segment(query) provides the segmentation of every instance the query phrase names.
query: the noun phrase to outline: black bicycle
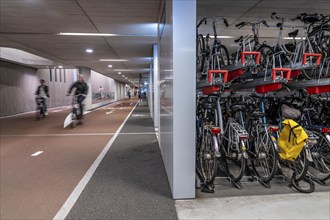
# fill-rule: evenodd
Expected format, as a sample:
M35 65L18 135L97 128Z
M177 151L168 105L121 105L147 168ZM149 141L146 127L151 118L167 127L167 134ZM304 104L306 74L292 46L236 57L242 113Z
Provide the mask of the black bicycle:
M85 98L85 96L84 94L80 94L78 95L74 95L72 101L72 112L71 117L72 121L71 124L71 128L73 128L77 126L78 124L82 124L83 122L83 116L84 104L82 103Z
M37 96L39 97L36 97L37 107L36 116L36 120L40 120L40 119L45 117L46 115L46 103L45 105L46 99L42 97Z
M212 41L210 34L208 34L204 38L202 34L198 34L198 28L202 23L207 24L207 18L203 18L197 25L197 49L196 47L197 59L196 57L197 64L196 68L197 72L197 80L201 79L207 75L208 70L219 70L228 65L229 65L229 56L228 49L222 44L220 39L218 38L218 34L216 30L216 19L214 18L212 22L213 33L214 35ZM227 28L228 26L228 22L224 17L222 19Z

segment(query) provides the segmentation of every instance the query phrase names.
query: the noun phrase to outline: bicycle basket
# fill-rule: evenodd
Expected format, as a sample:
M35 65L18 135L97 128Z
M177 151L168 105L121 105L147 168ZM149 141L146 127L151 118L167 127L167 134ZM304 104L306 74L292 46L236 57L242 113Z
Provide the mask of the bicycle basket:
M300 110L287 106L289 105L283 104L281 107L281 111L282 115L284 118L293 119L298 119L301 115L301 114Z

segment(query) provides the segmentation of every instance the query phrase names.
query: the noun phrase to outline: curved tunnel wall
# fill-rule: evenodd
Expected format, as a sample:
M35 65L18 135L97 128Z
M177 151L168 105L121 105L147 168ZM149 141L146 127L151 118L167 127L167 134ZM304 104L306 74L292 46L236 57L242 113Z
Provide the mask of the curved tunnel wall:
M0 117L8 116L27 112L34 111L36 106L35 99L35 92L41 78L45 80L50 90L50 98L48 102L48 107L54 107L70 105L71 101L71 98L67 97L66 94L70 85L76 80L76 76L78 73L78 69L38 69L0 60ZM98 73L94 72L95 78L107 83L111 82L108 88L112 87L112 91L116 93L114 96L114 100L119 100L125 98L125 84L113 80ZM104 77L108 79L104 81ZM104 87L108 87L105 83ZM99 83L97 83L98 87Z

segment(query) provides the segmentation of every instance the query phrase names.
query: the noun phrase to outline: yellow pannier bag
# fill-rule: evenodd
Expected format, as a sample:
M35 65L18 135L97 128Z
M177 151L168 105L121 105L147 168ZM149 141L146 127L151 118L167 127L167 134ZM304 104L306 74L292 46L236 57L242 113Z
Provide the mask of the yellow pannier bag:
M294 160L298 157L308 139L308 135L305 131L298 123L291 119L285 119L282 123L283 127L282 131L281 131L277 142L280 150L279 155L282 159L289 160L293 161Z

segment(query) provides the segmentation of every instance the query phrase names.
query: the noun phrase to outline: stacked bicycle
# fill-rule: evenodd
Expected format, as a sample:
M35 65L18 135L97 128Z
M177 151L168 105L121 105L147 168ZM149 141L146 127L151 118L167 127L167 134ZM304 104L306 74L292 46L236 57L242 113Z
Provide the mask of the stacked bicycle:
M242 22L236 27L251 26L253 34L241 37L236 41L239 45L237 52L232 56L232 60L228 59L225 47L217 37L214 17L212 25L215 37L212 43L210 35L197 34L197 88L198 92L197 101L196 126L196 172L204 192L214 192L214 181L216 177L225 177L237 188L242 189L241 179L245 176L249 176L251 180L258 180L263 186L270 187L275 176L279 175L283 176L295 190L306 193L314 191L314 181L324 186L330 177L330 122L329 118L330 102L327 95L330 91L329 67L329 35L328 31L329 16L301 14L295 18L304 22L304 36L300 42L296 41L297 32L290 33L294 40L292 44L284 44L283 37L283 25L285 20L273 13L272 18L282 21L277 25L280 31L277 45L273 47L259 41L259 28L261 24L268 26L267 22L262 19L252 22ZM300 98L303 93L309 97L309 102L305 101L299 109L289 108L294 112L299 112L294 117L278 110L290 103L283 104L283 100ZM285 153L292 140L296 140L300 133L305 133L299 145L299 149L292 155ZM203 18L197 27L206 22L207 18ZM294 126L287 132L288 126ZM315 113L319 116L315 120ZM289 133L290 138L285 137Z

